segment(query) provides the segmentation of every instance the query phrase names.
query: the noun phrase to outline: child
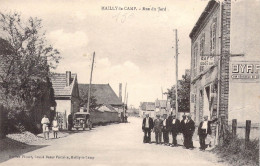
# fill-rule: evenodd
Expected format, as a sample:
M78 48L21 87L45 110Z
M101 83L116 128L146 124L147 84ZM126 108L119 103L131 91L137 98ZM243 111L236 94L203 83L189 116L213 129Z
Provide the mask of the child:
M54 138L57 138L57 134L59 130L57 118L55 116L53 121L52 122L52 126L54 127L52 127Z

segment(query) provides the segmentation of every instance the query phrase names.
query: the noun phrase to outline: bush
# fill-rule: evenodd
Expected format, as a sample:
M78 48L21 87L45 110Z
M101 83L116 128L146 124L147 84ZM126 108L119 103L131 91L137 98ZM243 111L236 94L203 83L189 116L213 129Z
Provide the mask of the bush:
M36 122L34 122L34 120L30 112L21 111L21 112L13 114L15 112L8 112L12 114L8 118L7 126L8 124L8 133L21 133L25 131L29 131L35 134L37 134L41 132L41 131L37 126Z
M223 141L222 145L219 145L214 148L213 151L220 155L220 157L225 159L227 161L233 165L239 166L240 165L250 165L254 166L254 165L258 166L259 164L259 140L250 140L247 145L246 147L245 144L245 139L240 139L236 137L234 138L232 137L232 133L228 132L226 132L226 136Z

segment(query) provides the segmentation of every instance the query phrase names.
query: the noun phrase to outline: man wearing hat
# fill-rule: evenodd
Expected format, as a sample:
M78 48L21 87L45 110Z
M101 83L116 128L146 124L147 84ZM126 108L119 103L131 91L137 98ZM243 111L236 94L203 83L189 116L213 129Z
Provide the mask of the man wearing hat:
M147 113L145 118L143 120L142 125L142 129L144 133L144 134L143 142L145 143L149 143L147 142L151 143L151 131L153 128L153 119L149 117L149 114Z
M183 130L184 140L184 145L186 149L192 149L194 148L192 139L195 129L195 124L193 120L191 119L191 115L189 114L185 116L187 116L187 119L184 120L184 126Z
M153 131L155 132L155 136L156 144L160 144L161 142L162 132L163 122L161 118L160 120L160 115L158 114L157 113L156 118L154 121L154 129Z
M172 146L177 146L177 140L176 138L178 134L180 131L180 122L177 118L176 120L176 115L172 115L172 117L169 121L170 131L172 134Z
M211 121L208 120L208 116L206 115L202 118L204 118L204 121L201 122L198 128L198 132L200 143L200 148L201 150L205 150L207 147L205 143L205 140L208 134L210 135L212 133L211 128L211 124L217 121L217 118Z

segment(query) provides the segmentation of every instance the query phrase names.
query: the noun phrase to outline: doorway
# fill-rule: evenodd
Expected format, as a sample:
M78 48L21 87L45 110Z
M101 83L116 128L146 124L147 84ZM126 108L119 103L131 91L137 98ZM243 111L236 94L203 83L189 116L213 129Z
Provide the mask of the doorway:
M210 114L210 86L206 86L204 90L205 94L204 92L203 101L204 101L203 106L203 116L207 115L210 119L211 112Z

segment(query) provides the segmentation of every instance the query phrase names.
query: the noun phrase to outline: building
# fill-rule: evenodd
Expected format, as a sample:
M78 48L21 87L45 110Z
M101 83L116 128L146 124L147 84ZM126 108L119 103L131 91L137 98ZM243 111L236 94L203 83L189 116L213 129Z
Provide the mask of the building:
M59 124L61 129L67 129L68 125L68 118L69 114L72 114L79 111L79 92L77 78L77 74L72 74L70 71L66 71L66 73L57 73L53 74L51 80L54 91L54 95L56 103L56 112L59 119Z
M164 114L170 115L169 114L171 113L171 109L170 100L158 100L158 98L155 102L155 112L156 114L160 114L162 116Z
M114 91L109 84L91 84L91 96L93 96L95 98L97 106L105 105L108 106L112 106L118 113L121 118L123 112L123 108L124 104L122 102L120 98L119 98L121 95L118 97ZM79 84L79 88L80 96L84 96L83 95L88 93L89 84Z
M148 113L150 117L154 118L155 116L155 108L156 110L155 106L155 102L141 102L139 108L139 116L142 117L146 117L144 116Z
M245 124L245 120L250 120L254 123L260 123L260 106L259 102L260 84L260 79L259 75L260 71L260 58L259 54L260 50L260 33L258 32L260 27L259 19L260 13L260 4L255 1L236 1L226 0L222 2L210 0L190 33L191 43L191 76L190 109L197 126L204 115L209 115L210 118L218 117L224 119L226 123L234 119Z

